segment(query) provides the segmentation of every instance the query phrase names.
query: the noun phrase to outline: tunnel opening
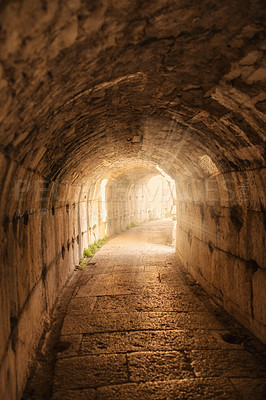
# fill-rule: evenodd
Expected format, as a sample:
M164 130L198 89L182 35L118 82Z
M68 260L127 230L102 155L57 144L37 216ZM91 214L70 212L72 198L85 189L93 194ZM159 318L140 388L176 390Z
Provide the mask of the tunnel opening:
M114 177L102 180L101 188L105 188L100 195L102 220L106 221L106 228L105 232L108 237L123 232L131 227L153 219L175 218L176 207L175 188L175 183L162 169L158 170L158 168L150 169L145 168L140 164L137 166L129 166L123 171L113 172Z

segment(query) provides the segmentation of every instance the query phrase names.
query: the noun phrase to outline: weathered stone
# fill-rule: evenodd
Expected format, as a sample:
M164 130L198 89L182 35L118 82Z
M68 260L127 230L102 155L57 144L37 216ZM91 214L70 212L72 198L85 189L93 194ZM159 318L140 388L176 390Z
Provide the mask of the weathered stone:
M147 399L152 398L156 400L164 400L165 398L172 400L178 398L191 400L204 398L210 400L215 398L221 400L228 398L238 400L239 395L229 380L218 378L212 379L194 379L174 380L167 382L161 382L137 384L129 384L118 386L114 386L104 387L97 390L98 398L100 400L111 399L115 398L118 400L123 400L127 398L134 400L141 398L146 400Z
M11 342L9 340L7 347L7 349L2 359L0 371L0 392L3 397L9 400L17 400L17 378L16 363L14 351L12 348Z
M258 269L258 270L253 272L252 279L252 306L254 318L262 324L265 325L266 323L265 309L266 303L266 296L264 288L265 288L266 280L266 271Z
M231 378L230 380L239 393L240 393L243 400L248 400L254 398L262 398L265 396L266 388L265 378L258 379L246 378Z
M182 353L174 352L157 352L149 353L137 352L128 355L128 367L130 379L131 382L156 381L165 380L186 379L194 376L190 363Z
M232 377L243 377L252 378L265 377L265 368L259 369L257 363L257 359L249 353L242 349L240 344L240 350L236 349L230 350L214 350L202 352L192 350L189 355L192 362L193 370L197 377L205 377L214 376L219 377L223 376Z
M96 398L96 391L93 389L86 389L82 390L73 390L75 391L67 390L57 392L52 396L52 400L95 400Z
M258 69L248 77L247 81L250 85L251 84L257 81L265 81L266 79L266 68L260 68Z
M59 390L64 390L80 388L92 388L96 386L100 386L115 383L117 382L121 384L128 381L126 362L126 357L123 355L99 355L95 356L75 357L70 358L59 359L56 363L53 389L55 393Z
M130 223L163 216L166 209L169 214L172 197L161 209L148 206L147 181L162 170L176 182L177 234L176 249L184 265L209 292L216 295L230 312L265 342L265 328L260 321L262 307L258 303L262 288L255 280L253 290L249 276L243 265L253 259L261 270L265 269L265 245L264 238L266 198L265 193L265 98L265 41L263 35L266 17L263 1L224 0L218 4L213 0L205 7L195 0L183 1L94 1L24 0L20 1L2 1L0 7L1 44L0 49L0 163L1 208L0 212L1 262L1 335L0 354L5 358L9 337L14 335L36 288L45 287L45 309L50 312L62 287L83 255L83 250L96 240L123 231ZM101 287L96 279L90 296L144 294L147 281L132 288L132 281L109 282ZM164 256L163 252L148 259L142 252L142 264L159 265ZM167 284L149 282L149 290L166 293ZM39 336L38 328L27 343L29 354ZM84 298L87 289L82 281L75 294ZM105 211L101 183L107 178ZM224 282L224 270L229 278L238 279L234 284ZM20 378L17 393L18 399L24 389ZM105 268L118 267L105 258ZM29 362L25 360L23 367L27 371ZM208 211L214 207L213 218ZM170 235L161 246L169 242Z
M53 348L46 347L47 361L40 360L51 375L45 379L44 369L38 369L29 384L25 396L34 393L34 399L49 393L52 399L107 398L147 398L151 396L160 399L182 398L239 398L239 393L232 383L235 378L247 378L248 387L254 387L254 396L261 392L261 383L257 392L254 383L266 377L266 370L259 352L265 352L264 345L256 343L256 350L250 346L255 341L216 305L215 309L207 297L195 282L191 282L177 266L170 246L167 253L161 244L151 245L150 240L155 240L155 226L163 225L162 232L157 231L157 238L167 237L166 224L169 232L172 224L170 220L162 222L150 222L114 238L98 252L85 270L78 270L73 280L68 283L65 294L69 293L67 299L57 308L63 322L55 338ZM96 292L106 282L111 282L113 286L122 282L132 288L132 294L120 294L92 296L90 284ZM149 264L149 257L153 258L156 245L160 262L156 265ZM133 294L141 282L146 285L141 294ZM109 260L110 265L118 265L108 270L104 262L105 258ZM146 246L146 261L143 266L142 252ZM140 243L139 238L147 235L151 238ZM250 262L248 268L255 271L255 262ZM137 256L133 250L133 240L139 251ZM76 297L82 287L82 297ZM126 242L130 243L127 252L125 246ZM242 382L237 382L241 392ZM40 382L40 388L36 388L36 382ZM159 285L165 288L160 292ZM51 340L55 334L51 331ZM155 287L155 279L159 280ZM130 265L134 259L134 266ZM65 310L64 317L61 310Z

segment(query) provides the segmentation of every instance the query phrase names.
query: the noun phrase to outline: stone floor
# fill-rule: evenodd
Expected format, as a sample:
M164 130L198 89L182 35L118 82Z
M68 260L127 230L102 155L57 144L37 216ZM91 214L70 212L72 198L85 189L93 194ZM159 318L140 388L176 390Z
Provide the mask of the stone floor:
M173 249L170 245L172 224L170 220L149 222L124 233L110 241L91 259L86 269L76 271L64 289L48 330L41 343L33 373L28 383L23 399L82 400L129 400L214 399L232 399L261 400L266 399L266 386L265 347L241 327L207 297L197 284L182 271L175 259Z

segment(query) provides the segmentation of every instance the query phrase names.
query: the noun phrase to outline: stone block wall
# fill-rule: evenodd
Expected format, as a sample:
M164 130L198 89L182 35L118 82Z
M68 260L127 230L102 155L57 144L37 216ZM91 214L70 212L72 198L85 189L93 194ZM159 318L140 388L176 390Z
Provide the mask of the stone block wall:
M83 254L83 249L97 238L103 235L101 222L98 211L97 185L93 185L93 191L90 187L72 186L62 183L48 182L37 174L25 169L14 162L10 162L5 156L1 156L0 179L2 186L0 225L0 233L2 240L0 247L1 253L0 286L0 313L1 317L0 334L0 392L5 400L20 398L28 376L28 371L44 328L44 324L49 322L49 316L62 287L79 261ZM92 228L95 224L94 232L95 237L92 233Z
M147 175L158 166L177 182L177 250L182 262L200 283L222 303L224 307L260 338L265 341L265 188L265 135L266 109L265 8L263 1L249 0L208 0L208 7L198 0L184 1L143 1L5 0L0 3L0 206L0 313L2 318L0 328L0 393L5 400L19 399L27 376L28 367L44 325L58 293L88 244L105 235L106 225L101 219L101 204L98 197L100 181L109 174L117 178L124 170L126 179L129 170L141 164ZM109 235L126 227L130 222L147 218L146 207L131 201L128 183L120 206L109 203ZM136 176L143 179L140 167Z
M264 170L260 171L247 171L248 180L245 180L245 186L238 185L236 187L233 183L243 181L243 172L216 176L204 181L187 182L177 194L178 199L177 208L177 231L176 238L177 254L182 263L195 279L228 311L238 320L264 342L266 341L265 315L266 301L265 289L266 285L265 242L265 193L262 185Z

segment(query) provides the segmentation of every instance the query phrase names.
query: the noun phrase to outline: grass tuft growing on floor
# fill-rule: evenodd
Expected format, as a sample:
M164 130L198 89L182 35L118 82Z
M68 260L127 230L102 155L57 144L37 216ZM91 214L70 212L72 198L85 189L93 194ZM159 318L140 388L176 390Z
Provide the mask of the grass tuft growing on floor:
M133 221L134 222L132 222L126 226L127 231L128 230L132 228L137 227L141 225L141 223Z
M102 247L107 240L108 238L107 236L103 237L105 238L99 239L93 243L87 248L84 248L83 254L84 258L88 258L93 257L93 256L98 250L98 249Z

